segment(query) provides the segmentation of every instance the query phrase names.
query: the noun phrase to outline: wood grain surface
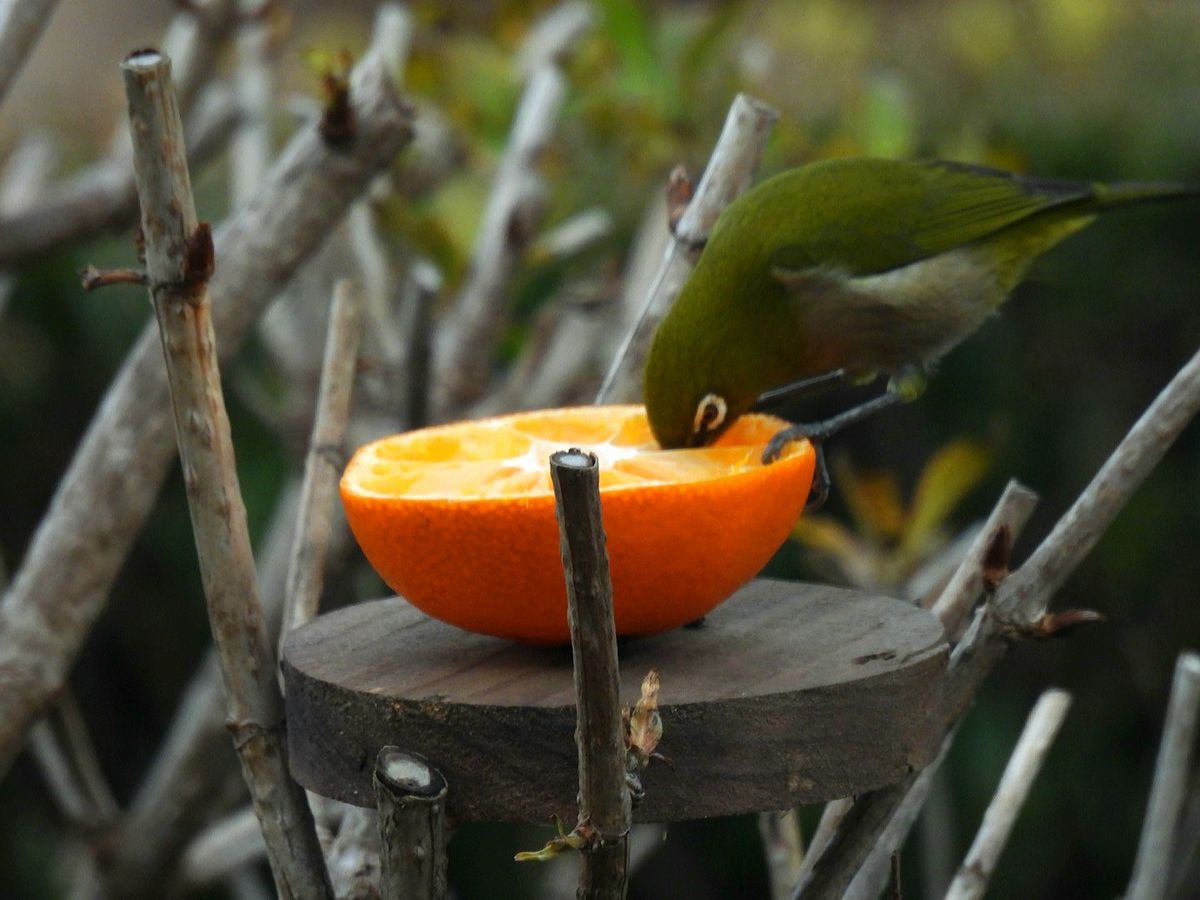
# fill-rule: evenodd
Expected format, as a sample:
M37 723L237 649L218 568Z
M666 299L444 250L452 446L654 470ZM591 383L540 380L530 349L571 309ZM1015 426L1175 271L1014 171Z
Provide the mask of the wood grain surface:
M646 671L657 667L663 678L661 705L665 729L660 749L671 764L655 761L644 774L647 797L634 814L637 821L670 821L775 809L854 794L889 784L932 758L937 740L937 689L948 655L940 624L932 615L900 601L821 585L759 580L745 587L696 626L620 643L622 699L632 705ZM575 706L570 648L532 647L466 632L428 618L397 597L338 609L291 633L283 653L292 774L309 790L359 806L373 805L372 772L378 748L391 744L425 755L449 780L448 813L461 821L548 822L555 813L573 822L576 806Z

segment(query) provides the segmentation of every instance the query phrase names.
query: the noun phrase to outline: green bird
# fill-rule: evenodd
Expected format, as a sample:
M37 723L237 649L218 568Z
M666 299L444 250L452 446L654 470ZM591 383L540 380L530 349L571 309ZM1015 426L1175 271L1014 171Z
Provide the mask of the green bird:
M796 426L777 435L763 456L770 462L788 441L811 436L816 442L867 414L920 393L929 367L996 312L1034 259L1108 209L1134 203L1198 195L1198 188L1174 184L1103 184L1019 176L985 167L942 161L914 162L858 158L818 162L769 178L733 202L719 218L691 276L655 333L644 374L644 401L654 435L664 448L706 445L768 392L789 385L812 390L841 381L862 382L882 373L891 377L885 395L823 423Z

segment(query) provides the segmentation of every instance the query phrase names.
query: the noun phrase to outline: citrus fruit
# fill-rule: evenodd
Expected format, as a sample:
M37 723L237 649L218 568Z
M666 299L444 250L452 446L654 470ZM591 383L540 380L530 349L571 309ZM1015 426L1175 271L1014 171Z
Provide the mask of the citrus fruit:
M598 455L602 513L611 568L616 626L619 634L650 634L699 619L758 572L785 539L807 501L815 457L807 441L789 444L780 460L764 467L760 459L765 444L786 422L766 415L742 415L712 447L664 451L654 442L641 405L544 410L434 427L384 438L358 449L341 479L341 493L349 524L368 560L391 588L429 615L468 630L535 643L569 641L565 585L548 459L554 451L578 446Z

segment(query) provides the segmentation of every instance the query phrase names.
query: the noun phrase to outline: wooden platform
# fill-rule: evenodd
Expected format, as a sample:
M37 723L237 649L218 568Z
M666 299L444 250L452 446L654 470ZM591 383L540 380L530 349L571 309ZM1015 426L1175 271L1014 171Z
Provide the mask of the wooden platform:
M932 758L935 742L935 689L948 656L940 625L933 616L900 601L822 586L763 580L753 582L711 614L701 626L621 643L622 697L627 704L636 700L641 679L651 667L661 671L664 736L660 749L673 765L653 762L643 776L647 797L634 816L641 821L670 821L772 809L854 794L888 784ZM448 811L461 820L549 822L554 813L574 822L577 771L573 733L575 717L570 648L536 648L464 632L424 616L398 597L352 606L322 617L291 635L283 652L291 767L296 778L311 791L357 805L372 805L371 769L378 748L391 743L427 756L449 780Z

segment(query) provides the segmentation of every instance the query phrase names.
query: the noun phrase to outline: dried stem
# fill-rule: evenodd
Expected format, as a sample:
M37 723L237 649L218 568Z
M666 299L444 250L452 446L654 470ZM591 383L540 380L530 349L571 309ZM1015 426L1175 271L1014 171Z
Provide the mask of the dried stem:
M1048 690L1041 696L1030 715L1002 776L994 796L986 811L978 833L946 895L946 900L974 900L983 896L1000 855L1037 774L1070 706L1071 698L1067 692L1060 690Z
M122 63L128 101L150 293L162 339L186 489L212 631L226 691L230 728L265 840L278 894L282 897L328 898L332 893L304 792L287 771L282 702L275 677L219 376L207 285L213 264L211 237L207 227L197 222L184 152L184 137L170 77L170 61L155 51L140 51Z
M442 417L477 400L485 393L493 363L492 357L506 321L508 308L504 294L523 251L533 237L537 221L541 218L543 184L535 166L552 135L557 113L566 95L566 80L558 68L550 62L538 66L529 76L514 119L512 130L484 211L466 279L456 301L453 315L438 348L438 394L434 405Z
M356 807L346 807L336 837L327 853L327 862L335 893L339 900L378 900L381 874L379 822L375 810Z
M932 605L931 610L941 620L948 637L953 640L960 636L966 619L984 589L984 566L989 552L999 540L1007 540L1010 546L1029 519L1037 502L1037 495L1014 481L1010 481L999 500L947 584Z
M1130 884L1127 894L1128 900L1161 900L1166 894L1191 767L1200 708L1200 654L1186 651L1178 657L1152 788Z
M389 746L381 749L377 757L373 779L377 806L381 853L380 893L382 900L444 900L448 893L447 854L448 834L445 821L446 780L424 757Z
M83 832L95 832L111 825L121 812L103 773L80 709L72 693L68 691L62 694L51 707L47 715L35 725L30 734L30 749L54 800L67 821Z
M0 7L0 105L4 99L45 27L54 13L59 0L6 0Z
M1059 519L1050 535L1042 542L1021 568L1004 582L996 597L996 607L1004 618L1021 622L1032 622L1044 613L1050 599L1082 561L1130 498L1166 453L1174 441L1200 409L1200 355L1199 351L1180 370L1137 421L1068 511Z
M210 806L222 781L234 770L236 757L231 751L225 720L225 706L216 654L211 650L190 681L158 753L138 789L107 859L102 896L155 897L178 855L209 818ZM300 488L293 479L275 506L260 555L259 576L269 634L277 634L284 604L286 574L298 512Z
M6 771L30 721L61 685L136 535L148 515L174 452L162 355L153 329L145 331L128 357L60 484L51 509L40 525L0 610L0 676L7 688L0 695L0 773ZM408 112L397 99L381 66L370 56L354 69L351 93L358 129L354 146L333 151L311 129L297 136L279 157L255 198L216 233L215 246L221 262L209 285L218 347L226 357L234 352L264 308L301 263L307 259L375 173L388 164L410 135Z
M601 514L598 461L594 455L576 450L554 452L550 459L568 600L568 617L573 652L577 715L576 735L579 772L579 832L586 831L587 845L584 851L578 896L582 900L624 900L628 871L628 835L632 819L630 794L626 781L626 748L620 701L616 637L609 566Z
M253 808L246 806L210 825L194 839L183 856L180 874L185 884L194 887L204 886L228 876L233 870L264 857L266 850L258 820Z
M999 580L993 600L977 614L953 653L943 690L943 713L948 731L964 713L982 682L1007 649L1005 635L1013 633L1013 625L1035 625L1043 616L1051 596L1074 569L1200 407L1200 353L1196 354L1175 376L1126 435L1076 501L1026 563L1012 575L990 573ZM797 885L792 897L821 897L841 892L874 846L878 836L916 779L911 775L900 784L861 796L838 829L829 851L814 863L811 877ZM953 603L950 608L969 608L970 604Z
M331 532L331 522L338 479L343 463L343 447L363 320L364 305L362 292L350 281L340 281L335 288L327 335L319 393L304 474L300 505L300 516L287 579L287 604L281 636L316 617L324 581L324 569Z
M763 843L767 862L771 895L774 900L784 900L790 894L790 887L798 879L804 857L803 839L797 814L795 808L782 812L761 812L758 817L759 830Z
M230 142L230 192L234 208L247 203L257 190L270 165L272 153L272 119L275 108L273 93L274 80L270 60L270 32L268 24L257 13L269 0L239 0L238 7L242 20L236 35L237 66L234 77L236 96L243 117Z
M635 324L626 336L611 365L596 399L596 403L632 401L640 397L642 370L653 332L674 301L695 264L717 218L727 205L748 187L759 165L767 138L778 116L777 111L748 95L739 94L733 102L704 174L675 229Z
M38 203L0 218L0 266L16 265L63 244L102 232L130 227L136 222L138 211L136 192L129 160L124 154L117 154L95 164L66 182L49 189ZM237 105L227 89L213 88L189 119L187 138L191 165L198 169L224 145L238 120Z
M432 263L424 259L415 259L411 265L407 281L407 289L411 291L411 296L405 305L410 311L407 349L405 357L407 373L406 419L409 428L420 428L427 424L430 416L429 409L433 335L433 307L442 287L442 275Z
M1021 532L1037 502L1037 495L1011 480L933 606L949 635L961 630L961 621L979 598L984 588L983 564L999 533L1005 532L1011 542ZM881 817L871 817L871 821L881 821L879 834L869 834L847 845L856 848L853 853L846 849L839 851L842 856L838 869L823 868L835 880L854 878L849 897L876 897L883 890L890 873L890 859L903 845L928 793L929 777L923 772L909 777L908 787L895 802L900 809ZM826 806L792 896L805 896L800 892L810 882L815 865L831 866L826 856L835 835L844 841L844 819L852 804L850 800L839 800ZM953 738L952 728L940 753L946 753ZM880 803L880 798L870 795L858 803ZM859 852L868 853L866 857L856 858Z

